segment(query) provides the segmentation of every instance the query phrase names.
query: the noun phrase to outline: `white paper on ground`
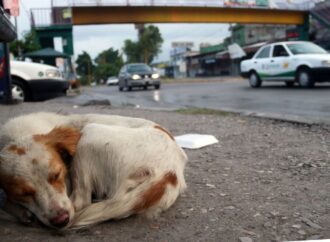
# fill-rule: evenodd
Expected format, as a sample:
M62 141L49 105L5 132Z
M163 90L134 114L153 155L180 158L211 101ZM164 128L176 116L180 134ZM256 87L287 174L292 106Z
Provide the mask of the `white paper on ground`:
M176 141L180 147L185 148L192 149L196 149L204 147L209 145L214 144L220 142L212 135L192 134L184 134L186 135L176 136L175 139Z
M307 240L293 241L285 241L288 242L330 242L330 239L322 239L320 240Z

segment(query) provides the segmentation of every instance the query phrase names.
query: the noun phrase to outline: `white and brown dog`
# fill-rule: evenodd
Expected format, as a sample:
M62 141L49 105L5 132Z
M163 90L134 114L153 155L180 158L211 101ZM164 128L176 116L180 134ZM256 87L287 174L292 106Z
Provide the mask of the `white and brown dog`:
M184 152L176 143L170 133L153 122L146 120L116 116L100 115L80 115L64 116L47 113L39 113L32 115L22 116L10 121L4 126L3 135L11 140L5 145L0 154L0 186L4 188L11 202L22 205L33 213L46 225L59 228L66 227L78 227L93 224L107 220L122 218L134 214L144 213L149 216L154 216L171 206L186 186L183 174L184 168L187 158ZM75 156L69 167L64 163L68 156ZM71 191L69 177L72 182L72 190L71 201L68 195ZM99 202L92 203L92 196Z

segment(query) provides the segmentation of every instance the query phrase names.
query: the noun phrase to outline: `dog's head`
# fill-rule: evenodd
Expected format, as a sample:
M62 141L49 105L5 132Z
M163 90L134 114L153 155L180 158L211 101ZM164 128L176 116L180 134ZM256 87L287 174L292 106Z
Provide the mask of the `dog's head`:
M76 150L77 144L80 138L80 132L74 128L57 127L47 134L29 136L9 143L4 147L0 153L0 186L6 191L9 201L20 204L25 207L37 216L40 221L49 226L60 228L66 226L73 217L74 211L72 204L67 194L66 180L67 172L67 168L65 161L69 156L73 156Z

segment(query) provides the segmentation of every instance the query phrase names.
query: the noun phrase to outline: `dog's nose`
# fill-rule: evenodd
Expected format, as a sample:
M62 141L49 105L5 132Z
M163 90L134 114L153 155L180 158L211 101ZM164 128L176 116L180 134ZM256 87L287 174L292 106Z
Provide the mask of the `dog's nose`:
M69 212L64 210L61 210L56 217L53 218L48 221L52 224L50 225L52 225L58 228L61 228L65 226L69 223L70 215L69 217Z

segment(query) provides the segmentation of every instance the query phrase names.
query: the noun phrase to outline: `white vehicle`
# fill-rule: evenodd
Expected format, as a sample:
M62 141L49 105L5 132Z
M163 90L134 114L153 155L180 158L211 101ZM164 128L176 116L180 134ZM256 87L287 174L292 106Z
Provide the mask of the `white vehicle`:
M292 86L297 82L302 87L313 87L316 82L323 82L330 81L330 54L320 47L310 42L300 41L293 41L289 42L282 42L269 44L262 47L255 54L252 59L241 61L241 75L249 79L250 86L254 88L261 86L263 81L284 81L287 86Z
M106 82L106 85L118 85L119 80L118 77L114 76L112 76L108 78Z
M65 94L69 86L69 82L63 79L61 72L55 67L48 65L36 63L19 61L10 61L10 67L12 82L12 93L13 99L24 101L43 100L57 96Z

